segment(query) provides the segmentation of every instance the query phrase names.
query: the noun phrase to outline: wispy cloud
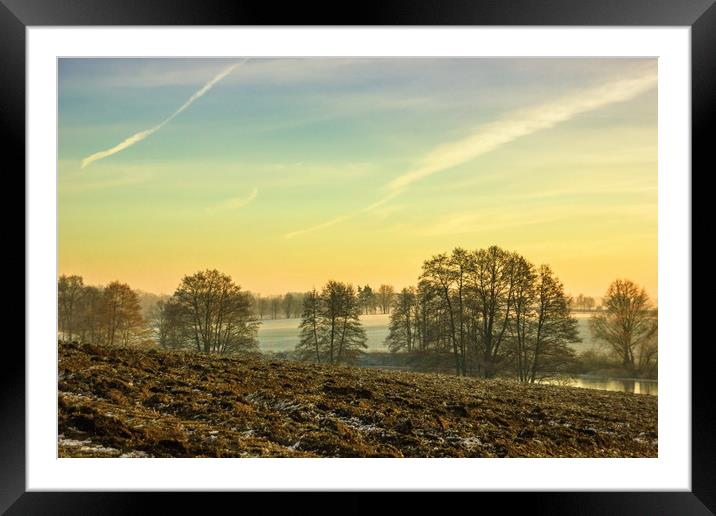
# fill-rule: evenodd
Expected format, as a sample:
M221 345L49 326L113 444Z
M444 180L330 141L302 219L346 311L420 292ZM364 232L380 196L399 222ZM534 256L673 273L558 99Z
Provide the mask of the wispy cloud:
M409 231L419 235L428 236L487 233L504 230L508 228L528 228L532 226L553 225L558 221L570 221L574 223L588 221L592 224L612 225L616 223L627 226L638 221L645 222L656 221L658 211L655 203L646 202L615 206L591 203L577 203L573 201L543 206L531 206L520 203L496 205L477 209L450 213L436 219L402 228L402 232ZM562 224L558 227L562 230L575 227Z
M254 188L250 194L246 197L236 197L227 199L217 204L206 209L207 213L213 213L233 210L245 207L254 201L258 195L258 188Z
M552 127L584 113L608 106L615 103L627 101L653 88L657 83L657 69L650 66L634 76L610 81L603 84L566 95L552 101L528 108L511 112L492 122L482 125L464 138L438 146L424 157L415 168L401 175L385 185L383 195L379 200L360 210L336 217L326 222L286 234L287 239L328 227L381 206L398 196L411 185L438 173L449 170L483 155L520 138Z
M465 138L439 146L427 155L417 168L398 177L388 184L388 189L392 191L401 190L413 183L437 173L450 169L485 154L517 139L554 126L571 119L580 114L607 106L613 103L627 101L652 88L657 82L657 70L650 70L636 77L617 80L563 97L551 102L527 109L511 113L496 121L486 124Z
M190 97L187 101L168 117L160 123L148 129L134 134L112 148L95 153L83 159L81 164L81 168L85 168L92 163L117 153L143 140L160 129L189 107L193 103L208 92L213 86L227 76L235 69L246 61L244 61L230 65L224 69L217 75L210 80L201 88Z

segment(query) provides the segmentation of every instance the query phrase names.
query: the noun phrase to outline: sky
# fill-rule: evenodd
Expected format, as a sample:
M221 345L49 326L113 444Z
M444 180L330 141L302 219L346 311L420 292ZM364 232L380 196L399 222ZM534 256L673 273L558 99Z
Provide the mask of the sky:
M245 289L265 295L319 288L330 279L377 287L384 282L399 288L416 283L424 259L457 247L475 249L495 245L518 252L536 264L549 263L569 293L601 297L615 278L630 278L657 300L657 64L655 59L439 58L340 58L239 59L60 59L58 73L58 274L80 274L87 284L105 284L117 279L143 291L171 294L185 275L211 267L228 274Z

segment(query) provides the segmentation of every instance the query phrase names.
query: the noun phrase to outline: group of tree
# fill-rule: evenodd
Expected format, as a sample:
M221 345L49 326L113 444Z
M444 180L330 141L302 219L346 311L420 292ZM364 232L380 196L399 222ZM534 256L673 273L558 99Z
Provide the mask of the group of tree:
M250 294L241 290L228 276L216 270L205 270L183 278L172 296L158 296L133 290L126 284L115 281L106 286L85 286L80 276L60 276L58 283L58 335L60 340L114 346L158 345L163 348L193 350L197 352L223 354L237 352L258 351L257 331L260 323L252 312L253 300Z
M67 341L89 342L104 345L130 346L148 343L151 339L142 312L139 295L126 284L114 281L103 287L84 285L82 276L73 275L62 275L58 281L58 335L60 340Z
M359 319L361 313L360 298L352 285L330 280L319 293L316 289L305 294L303 300L303 311L300 324L300 340L295 350L300 359L329 364L353 363L367 347L366 334Z
M358 301L360 313L365 315L378 313L387 314L390 312L395 294L394 287L386 284L381 284L377 290L373 290L367 283L364 287L358 286L357 291Z
M569 344L579 341L576 321L570 314L568 300L561 283L548 265L536 267L519 254L493 246L489 248L470 251L460 248L454 249L451 254L439 254L424 262L417 286L402 289L394 298L387 345L392 352L404 351L426 354L448 354L452 356L455 374L492 378L499 372L514 375L521 381L534 383L549 375L568 369L575 359L575 353Z
M569 301L570 308L573 310L577 310L590 311L595 309L597 305L595 299L589 296L584 296L581 292L578 296L570 298Z
M455 374L490 378L498 374L516 377L520 382L535 383L547 378L575 372L580 368L573 344L580 342L576 320L571 313L572 308L594 309L594 299L582 296L575 302L565 293L563 285L548 265L535 266L519 254L493 246L472 251L456 248L449 254L439 254L424 262L417 286L404 288L394 296L387 344L390 351L413 353L417 355L451 357ZM618 360L622 373L637 376L655 376L658 361L657 313L644 289L628 280L616 280L608 288L601 308L590 320L592 335L609 356Z
M283 295L263 296L259 294L251 295L251 312L261 320L265 318L276 319L283 318L287 319L300 317L302 310L304 294L299 292L289 292Z

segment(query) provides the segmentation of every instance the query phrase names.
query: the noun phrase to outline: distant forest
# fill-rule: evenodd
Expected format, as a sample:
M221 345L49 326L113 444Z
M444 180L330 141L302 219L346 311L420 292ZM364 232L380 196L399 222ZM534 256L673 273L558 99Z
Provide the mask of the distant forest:
M61 276L58 281L58 340L113 346L150 347L218 354L259 352L257 333L262 319L297 318L299 338L294 352L288 358L331 364L357 364L366 350L366 335L359 316L378 313L390 314L390 326L386 343L391 353L413 357L422 364L450 364L455 375L484 377L507 376L529 384L584 369L617 371L631 376L655 377L657 368L657 311L644 290L628 280L618 279L609 286L598 308L593 297L569 297L549 265L535 266L519 254L495 246L470 251L456 247L450 254L438 254L425 261L415 285L397 291L385 283L374 290L368 285L358 286L331 280L320 290L263 297L243 290L228 275L212 269L185 276L171 297L140 292L117 280L105 286L85 285L81 276ZM570 344L580 341L572 311L594 310L589 329L602 346L601 352L587 352L578 357Z

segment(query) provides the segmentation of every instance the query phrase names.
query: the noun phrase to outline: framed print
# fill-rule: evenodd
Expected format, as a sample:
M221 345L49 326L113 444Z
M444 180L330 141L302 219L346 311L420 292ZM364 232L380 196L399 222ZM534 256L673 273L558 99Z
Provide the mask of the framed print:
M392 3L350 20L327 11L319 26L307 11L274 13L217 3L208 7L134 6L2 1L5 148L26 172L26 345L3 380L2 508L12 514L43 512L64 503L72 512L137 510L150 494L130 499L121 491L419 491L522 492L524 503L550 513L612 512L709 514L716 505L708 379L709 350L692 337L691 171L710 162L706 134L714 113L716 8L708 0L656 6L636 0L620 5L554 2L539 9L519 1L504 5L455 3L436 10L425 3Z

